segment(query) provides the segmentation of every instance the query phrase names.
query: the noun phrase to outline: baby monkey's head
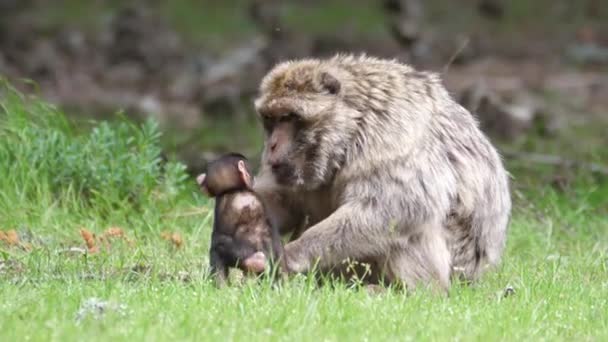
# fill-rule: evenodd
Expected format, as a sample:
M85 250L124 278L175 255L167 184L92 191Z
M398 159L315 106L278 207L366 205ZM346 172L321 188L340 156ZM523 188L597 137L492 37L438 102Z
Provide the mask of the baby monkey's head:
M202 174L197 177L197 182L201 187L202 191L210 197L217 197L232 191L247 190L251 190L253 185L253 179L251 175L251 169L248 161L243 155L236 153L229 153L209 163L207 168L207 172Z

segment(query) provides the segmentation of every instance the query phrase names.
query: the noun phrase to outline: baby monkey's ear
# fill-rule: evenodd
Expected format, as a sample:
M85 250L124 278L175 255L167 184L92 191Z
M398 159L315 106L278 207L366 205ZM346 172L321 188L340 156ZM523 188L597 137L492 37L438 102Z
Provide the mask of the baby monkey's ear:
M243 160L239 160L237 164L240 179L247 188L252 189L253 187L253 179L247 167L247 166Z
M200 186L201 190L206 196L211 197L213 197L212 196L209 191L206 181L206 175L207 174L203 173L196 177L197 184Z

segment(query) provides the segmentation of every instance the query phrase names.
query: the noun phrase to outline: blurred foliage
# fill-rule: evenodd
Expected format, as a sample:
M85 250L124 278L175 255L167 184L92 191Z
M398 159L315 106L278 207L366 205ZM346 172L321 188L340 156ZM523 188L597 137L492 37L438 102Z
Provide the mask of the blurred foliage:
M512 45L523 46L532 50L544 48L529 43L531 37L541 37L541 42L552 43L562 48L561 39L572 39L583 25L599 32L608 32L608 7L605 2L594 0L579 1L559 0L545 0L529 1L525 0L497 1L503 5L504 12L500 18L490 18L480 15L477 7L478 1L450 1L428 0L424 2L425 29L438 35L462 33L474 35L482 34L499 46L505 41L505 47L500 51L509 51L517 55L516 49L511 49ZM24 12L29 20L41 23L49 29L62 25L75 26L89 30L100 30L117 10L127 5L142 5L161 14L169 26L177 30L188 43L203 47L204 52L220 54L248 40L259 32L248 14L251 0L230 0L121 1L114 0L82 1L78 0L60 0L56 1L33 1L36 5ZM298 1L276 1L282 8L282 17L285 28L306 36L317 36L322 34L362 36L387 36L386 14L382 11L382 1L362 0ZM238 150L255 159L261 148L261 132L251 110L246 118L231 118L230 113L214 113L205 117L201 127L187 132L168 129L165 135L159 138L164 148L171 154L188 149L202 148L215 151ZM506 144L516 149L552 153L601 162L608 160L605 149L597 147L607 143L601 132L607 127L605 123L591 122L573 129L556 138L533 133L519 141Z
M160 132L156 123L150 119L140 126L121 118L112 123L106 122L95 123L89 132L77 133L61 111L43 101L23 95L3 80L0 90L0 173L4 175L0 181L1 187L28 198L47 191L59 197L71 192L76 195L94 202L103 202L118 204L130 203L140 205L154 199L154 192L160 192L169 199L183 190L185 178L185 166L179 163L161 161Z
M192 41L205 42L212 45L221 46L234 40L244 41L255 28L247 14L251 0L194 0L150 1L146 2L111 0L97 1L60 0L39 2L31 19L44 22L51 26L64 23L80 25L92 29L98 28L111 13L129 4L143 4L160 12L170 24ZM505 11L500 20L484 20L477 12L477 1L459 1L425 0L425 14L429 26L444 27L450 31L487 32L524 38L533 31L539 34L552 34L568 32L583 24L597 26L598 29L608 29L608 6L596 0L579 1L559 0L541 0L531 1L523 0L501 1ZM299 32L313 34L337 32L347 28L363 34L385 33L385 17L382 11L382 1L364 0L345 0L309 1L279 1L286 25Z

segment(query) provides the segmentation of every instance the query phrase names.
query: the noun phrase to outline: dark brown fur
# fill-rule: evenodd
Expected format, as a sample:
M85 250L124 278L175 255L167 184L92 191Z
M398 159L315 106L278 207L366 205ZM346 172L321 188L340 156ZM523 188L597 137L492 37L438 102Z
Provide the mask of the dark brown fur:
M209 165L207 173L199 176L199 183L210 196L215 198L214 220L210 251L210 266L212 274L220 285L226 282L229 268L234 267L249 271L243 263L257 252L261 252L272 261L278 261L282 254L282 244L277 230L273 229L267 218L263 203L249 186L247 179L251 173L247 162L244 171L238 169L237 164L240 160L246 162L245 157L237 154L230 154L220 158Z

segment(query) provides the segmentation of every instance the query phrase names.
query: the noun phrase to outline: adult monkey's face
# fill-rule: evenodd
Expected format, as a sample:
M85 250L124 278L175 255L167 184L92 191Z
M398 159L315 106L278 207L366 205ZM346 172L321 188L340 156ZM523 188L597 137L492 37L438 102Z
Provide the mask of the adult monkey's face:
M260 88L260 95L255 103L256 110L264 127L265 137L262 159L263 167L270 169L279 185L309 190L313 190L331 181L343 162L354 130L355 121L342 113L349 111L343 102L341 82L331 74L331 70L325 70L316 60L308 63L300 63L296 68L287 62L276 66L264 79Z

